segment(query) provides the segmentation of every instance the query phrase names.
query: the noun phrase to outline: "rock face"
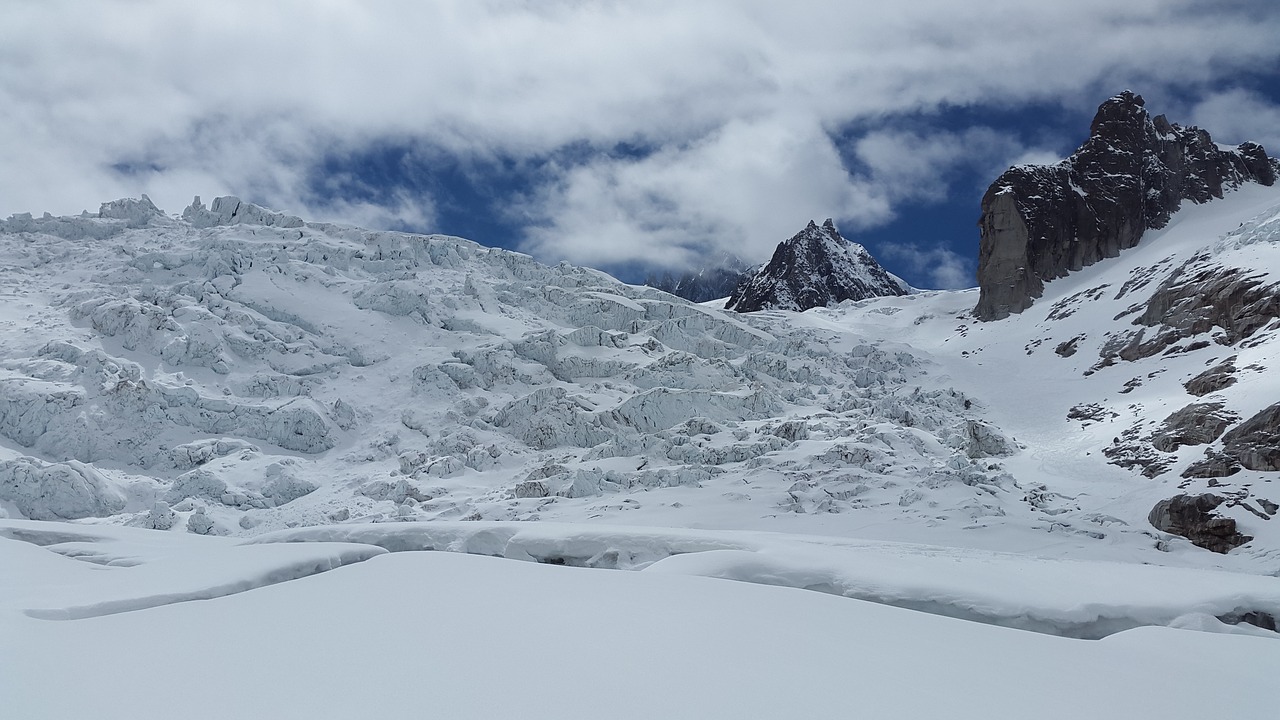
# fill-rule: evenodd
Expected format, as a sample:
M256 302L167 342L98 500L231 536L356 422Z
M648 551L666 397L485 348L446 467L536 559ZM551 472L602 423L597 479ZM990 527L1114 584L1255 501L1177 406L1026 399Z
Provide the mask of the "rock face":
M1197 257L1181 268L1160 286L1147 303L1145 311L1134 323L1150 327L1163 326L1164 330L1151 342L1143 343L1141 351L1152 355L1179 340L1220 328L1219 344L1232 345L1249 337L1280 317L1280 283L1266 283L1262 274L1235 267L1219 267L1209 264L1209 258Z
M1021 165L1008 170L990 186L982 201L980 223L981 237L978 276L981 293L974 315L982 320L996 320L1024 310L1043 292L1043 283L1135 246L1147 229L1163 228L1185 199L1202 204L1247 181L1273 185L1280 165L1255 143L1246 142L1231 150L1220 149L1204 130L1169 123L1163 116L1150 117L1141 96L1126 91L1102 103L1093 121L1089 138L1070 158L1050 166Z
M1280 403L1276 403L1262 410L1232 430L1223 438L1225 451L1239 461L1246 469L1265 472L1280 471Z
M1222 436L1222 451L1211 449L1206 452L1205 458L1189 466L1183 473L1184 478L1215 478L1228 477L1245 469L1261 472L1280 472L1280 403L1276 403L1260 411Z
M697 303L705 302L730 296L740 283L754 271L745 262L735 256L725 255L716 265L675 275L671 273L653 274L647 277L644 284Z
M1151 444L1158 450L1164 452L1173 452L1183 446L1203 445L1213 442L1239 418L1225 409L1221 403L1199 403L1189 405L1175 412L1166 418L1161 427L1152 435Z
M1184 386L1189 394L1199 397L1213 393L1234 385L1237 381L1234 357L1226 362L1217 365L1201 373L1187 381Z
M1225 553L1253 539L1239 533L1234 519L1216 515L1212 512L1226 500L1221 495L1203 494L1198 496L1181 495L1158 502L1149 514L1149 522L1159 530L1185 537L1197 546L1219 553Z
M778 246L770 261L753 275L744 278L734 291L725 308L744 313L767 309L781 309L799 311L831 305L846 300L860 300L872 297L904 295L909 291L902 282L887 272L861 245L848 242L837 231L830 218L820 227L811 221L804 230Z

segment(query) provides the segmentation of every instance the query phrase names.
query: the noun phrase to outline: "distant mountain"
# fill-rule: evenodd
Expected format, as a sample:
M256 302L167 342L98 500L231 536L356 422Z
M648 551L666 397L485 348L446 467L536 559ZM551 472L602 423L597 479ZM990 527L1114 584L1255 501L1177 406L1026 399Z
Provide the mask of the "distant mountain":
M904 283L889 273L859 244L849 242L840 235L830 218L820 227L811 221L805 229L791 238L779 244L771 260L752 275L744 278L734 291L725 308L744 313L767 309L776 309L800 311L832 305L845 300L860 300L872 297L904 295L910 290Z
M1103 102L1092 122L1089 139L1066 160L1049 166L1025 165L1010 168L991 185L981 202L981 239L978 276L981 294L974 313L980 320L996 320L1024 310L1043 293L1043 284L1137 245L1146 230L1163 228L1185 199L1202 204L1247 181L1272 186L1280 166L1256 143L1247 142L1228 150L1215 144L1206 130L1169 123L1164 116L1149 117L1142 96L1126 91Z
M679 274L666 273L649 275L644 282L645 285L699 303L729 296L749 272L753 270L746 262L731 254L725 254L713 265Z

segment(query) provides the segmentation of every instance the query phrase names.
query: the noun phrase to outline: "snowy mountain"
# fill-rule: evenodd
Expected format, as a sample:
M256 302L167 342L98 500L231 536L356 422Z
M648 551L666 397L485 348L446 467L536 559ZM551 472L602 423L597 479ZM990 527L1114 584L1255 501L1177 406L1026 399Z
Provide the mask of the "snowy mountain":
M1120 392L1126 395L1174 368L1197 369L1182 380L1183 390L1170 388L1159 393L1162 401L1183 405L1171 413L1152 416L1139 405L1111 409L1110 403L1080 403L1070 415L1084 423L1127 418L1128 423L1103 452L1113 463L1154 478L1180 469L1182 491L1197 486L1200 492L1170 498L1154 507L1148 520L1155 526L1190 538L1199 546L1223 553L1252 539L1237 530L1235 521L1215 514L1219 506L1241 504L1263 520L1276 515L1276 504L1265 497L1246 503L1265 476L1222 481L1245 470L1265 473L1280 470L1280 404L1257 403L1275 395L1243 396L1229 389L1238 381L1239 351L1270 346L1280 325L1280 284L1269 269L1280 266L1280 256L1241 247L1272 246L1277 218L1267 213L1241 217L1237 229L1210 243L1192 234L1180 242L1163 239L1088 276L1093 286L1054 304L1045 320L1064 327L1078 310L1089 319L1077 334L1055 343L1055 353L1066 358L1085 348L1098 358L1084 376L1121 363L1135 373ZM983 201L978 319L993 320L1024 311L1045 291L1044 283L1121 253L1138 244L1148 230L1163 228L1182 218L1174 214L1186 199L1201 205L1248 184L1273 187L1280 162L1268 157L1262 146L1247 142L1231 150L1217 146L1205 130L1170 124L1163 116L1149 117L1141 97L1127 91L1104 102L1092 124L1090 139L1067 160L1052 166L1021 166L1010 169L990 187ZM1248 365L1255 372L1266 372L1270 357ZM1030 348L1054 338L1036 338Z
M1140 95L1126 91L1102 103L1092 123L1088 140L1066 160L1050 166L1024 165L1011 168L992 184L982 200L981 237L978 277L982 291L975 313L980 319L992 321L1023 310L1042 294L1044 282L1066 275L1136 245L1146 230L1163 228L1185 200L1203 204L1248 181L1268 186L1275 183L1280 161L1270 158L1261 146L1248 141L1235 148L1220 148L1203 129L1172 124L1162 115L1151 118Z
M725 254L714 263L702 268L675 275L670 273L652 274L646 278L644 285L656 288L696 303L700 303L728 297L748 273L754 270L737 256Z
M971 292L939 292L876 298L833 309L727 314L580 268L542 266L524 256L442 236L418 236L309 223L225 197L169 218L145 200L106 203L96 217L15 217L4 223L7 298L0 366L0 497L12 515L37 519L110 518L113 523L248 536L299 525L406 520L557 520L794 531L942 542L1007 549L1045 532L1151 548L1171 542L1146 521L1156 504L1181 493L1217 492L1230 500L1223 508L1255 542L1237 552L1265 559L1276 547L1259 525L1270 525L1271 401L1264 369L1274 365L1275 281L1261 268L1276 267L1276 191L1254 184L1173 215L1166 228L1121 257L1048 284L1043 302L1000 323L970 323ZM1072 437L1070 465L1088 464L1084 485L1027 462ZM801 234L828 240L838 236L829 224Z
M743 314L766 309L802 311L815 307L824 307L847 300L863 300L871 297L901 295L910 291L904 282L886 272L861 245L847 241L838 232L830 218L820 227L811 221L805 229L778 245L770 261L742 280L734 290L725 307Z
M861 706L896 716L1045 717L1267 717L1271 701L1258 687L1280 672L1275 627L1280 611L1280 428L1280 186L1230 179L1212 202L1187 202L1119 247L1040 278L1036 300L988 323L990 290L909 292L831 225L810 224L734 297L735 309L770 295L778 306L741 314L703 306L596 272L449 238L317 224L225 196L168 216L146 198L105 203L95 216L14 216L0 225L0 516L0 596L0 706L27 717L137 717L141 686L148 706L213 718L264 707L280 718L431 711L452 716L711 717L843 715L852 682ZM617 702L619 678L653 677L660 689ZM1002 687L974 705L969 690L995 678ZM576 678L573 689L548 694L552 676ZM859 287L882 291L846 303L836 294ZM1101 178L1076 154L1066 172ZM806 692L785 681L803 666Z

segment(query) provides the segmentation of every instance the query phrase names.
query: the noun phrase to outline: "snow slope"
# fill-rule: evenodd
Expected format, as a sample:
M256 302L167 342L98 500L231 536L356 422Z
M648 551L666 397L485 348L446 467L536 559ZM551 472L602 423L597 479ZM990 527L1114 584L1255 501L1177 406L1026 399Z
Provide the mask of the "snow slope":
M1048 503L1058 508L1051 520L1053 532L1122 534L1151 531L1145 517L1156 502L1175 494L1212 491L1231 499L1221 510L1257 540L1233 552L1237 562L1267 573L1276 573L1280 532L1265 504L1280 501L1275 472L1244 470L1228 477L1183 478L1183 471L1223 443L1191 442L1165 453L1152 445L1169 415L1191 404L1213 402L1241 420L1280 400L1280 386L1274 368L1280 367L1280 322L1263 317L1262 327L1245 339L1209 322L1186 334L1154 322L1154 327L1136 324L1163 288L1211 269L1242 270L1263 288L1280 280L1280 191L1248 184L1213 203L1183 208L1164 230L1150 232L1136 249L1046 285L1045 295L1021 315L990 323L971 322L972 291L883 299L854 308L817 310L800 317L819 328L836 327L869 338L894 338L946 364L945 372L931 376L933 381L987 399L990 422L1014 433L1027 450L1003 461L1013 477L1044 484ZM1184 386L1188 381L1230 358L1238 370L1235 383L1197 399ZM1127 461L1133 454L1154 458L1153 468Z
M300 525L432 520L543 520L794 532L1029 552L1045 555L1278 570L1266 472L1187 481L1177 476L1204 448L1180 447L1152 479L1114 463L1124 436L1139 444L1168 414L1192 400L1180 384L1230 355L1242 369L1239 382L1211 396L1242 419L1273 401L1274 327L1233 348L1191 338L1163 354L1118 362L1114 348L1130 341L1132 315L1175 270L1208 247L1216 264L1280 268L1272 222L1280 192L1251 184L1211 204L1188 207L1130 252L1053 283L1030 313L994 323L971 322L972 292L940 292L876 299L806 312L725 313L571 266L542 267L527 257L459 240L313 224L225 198L169 218L145 200L107 203L97 217L13 218L4 223L0 379L0 498L11 515L36 519L108 518L111 523L247 536ZM1232 491L1229 513L1255 541L1226 558L1210 557L1149 526L1145 515L1162 498L1214 487Z
M1249 692L1280 670L1277 634L1255 626L1280 613L1280 541L1267 508L1275 472L1245 469L1223 477L1183 478L1184 471L1227 447L1222 439L1163 450L1165 418L1190 403L1212 401L1241 422L1277 400L1275 323L1181 331L1174 316L1132 325L1185 278L1239 266L1269 283L1280 270L1280 191L1249 185L1209 205L1186 207L1131 251L1055 282L1026 313L994 323L973 321L974 291L879 298L822 309L737 316L567 265L551 267L462 240L315 224L226 198L168 217L145 200L108 202L95 217L12 217L0 227L0 458L0 545L0 594L0 708L24 717L125 717L146 707L198 717L258 712L291 718L427 712L464 716L846 716L855 708L896 716L1201 717L1265 717L1265 696ZM1221 509L1255 540L1221 556L1150 527L1147 512L1171 494L1212 490L1231 498ZM1235 381L1195 398L1183 384L1232 356Z
M1018 717L1032 709L1038 717L1264 717L1271 707L1267 694L1239 688L1263 688L1280 668L1276 641L1193 613L1175 624L1235 632L1230 635L1141 626L1093 642L1033 633L803 590L703 577L714 572L699 559L723 568L725 549L672 556L639 573L565 567L447 552L384 552L364 544L256 542L109 527L56 529L57 523L1 521L0 564L23 571L24 583L0 588L0 692L0 707L20 718L132 718L141 713L177 713L193 718L240 716L299 718L424 714L457 717L845 717L866 712L889 717ZM940 587L969 574L952 561L992 565L1004 579L999 603L1033 608L1062 602L1031 583L1010 583L1024 566L1024 556L950 552L933 559L909 549L852 545L841 554L889 559L872 573L922 587ZM586 544L626 543L624 531L523 525L492 528L531 536L515 545L569 555ZM405 544L450 533L480 548L486 523L417 523L350 528L364 539ZM719 537L797 572L796 560L816 562L831 548L762 535L728 537ZM1183 570L1201 598L1280 584L1280 579ZM713 535L654 531L637 534L629 544L707 545ZM1165 598L1154 567L1156 583L1143 592L1126 572L1113 574L1112 598ZM120 592L132 581L148 603L126 612ZM128 558L128 566L82 562L89 547L99 560ZM242 577L242 592L226 592L226 578ZM295 569L304 557L315 564L300 578ZM67 602L79 603L80 612L56 612Z
M210 210L194 204L181 219L165 217L144 201L109 203L98 217L7 221L5 290L27 314L3 329L6 352L0 363L0 433L8 453L0 464L0 496L16 515L39 519L105 517L132 525L248 535L291 526L351 521L463 519L582 520L718 527L767 527L845 535L849 526L822 520L933 491L962 522L994 514L1021 489L994 459L1017 451L1011 440L982 419L982 403L943 387L923 394L913 388L930 363L905 345L867 343L846 332L824 335L719 312L580 268L539 266L527 257L451 238L373 232L311 224L220 198ZM905 521L930 523L936 518L907 509Z

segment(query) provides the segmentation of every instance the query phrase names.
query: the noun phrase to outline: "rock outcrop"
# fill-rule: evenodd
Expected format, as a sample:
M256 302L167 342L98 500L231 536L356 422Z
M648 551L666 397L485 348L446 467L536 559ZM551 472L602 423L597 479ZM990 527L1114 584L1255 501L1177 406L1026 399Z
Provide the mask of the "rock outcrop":
M982 201L979 224L981 233L978 279L981 293L974 315L982 320L996 320L1024 310L1042 293L1044 283L1135 246L1147 229L1163 228L1184 200L1202 204L1245 182L1273 185L1280 165L1257 143L1246 142L1233 149L1220 149L1205 130L1168 123L1164 116L1150 117L1141 96L1126 91L1102 103L1093 121L1089 139L1067 160L1048 166L1024 165L1010 168L991 185Z
M1239 418L1229 411L1224 410L1224 405L1220 403L1196 403L1184 407L1167 417L1160 428L1156 430L1151 439L1151 445L1161 452L1173 452L1183 446L1205 445L1214 441Z
M1149 299L1144 312L1134 323L1150 327L1162 326L1162 330L1153 342L1144 343L1143 351L1149 356L1180 340L1220 328L1217 343L1231 345L1248 338L1280 317L1280 283L1266 283L1264 273L1252 272L1244 268L1213 266L1207 257L1196 257L1169 277Z
M909 290L904 283L886 271L861 245L849 242L840 235L830 218L820 227L811 221L803 231L778 245L770 261L754 274L744 278L734 291L725 308L744 313L767 309L802 311L815 307L824 307L846 300L860 300L872 297L905 295Z
M1233 357L1226 362L1216 365L1185 382L1184 386L1189 394L1200 397L1222 390L1235 384L1237 380Z
M1183 473L1183 477L1194 478L1215 478L1228 477L1244 470L1263 472L1280 472L1280 403L1276 403L1260 411L1222 436L1222 450L1208 449L1204 458L1188 467Z
M1246 469L1265 472L1280 471L1280 403L1276 403L1262 410L1223 436L1224 451L1238 460Z
M1215 514L1213 510L1226 501L1224 497L1212 494L1202 494L1197 496L1179 495L1159 502L1153 507L1148 519L1152 526L1159 530L1187 538L1195 545L1219 553L1225 553L1254 539L1238 532L1235 520Z

